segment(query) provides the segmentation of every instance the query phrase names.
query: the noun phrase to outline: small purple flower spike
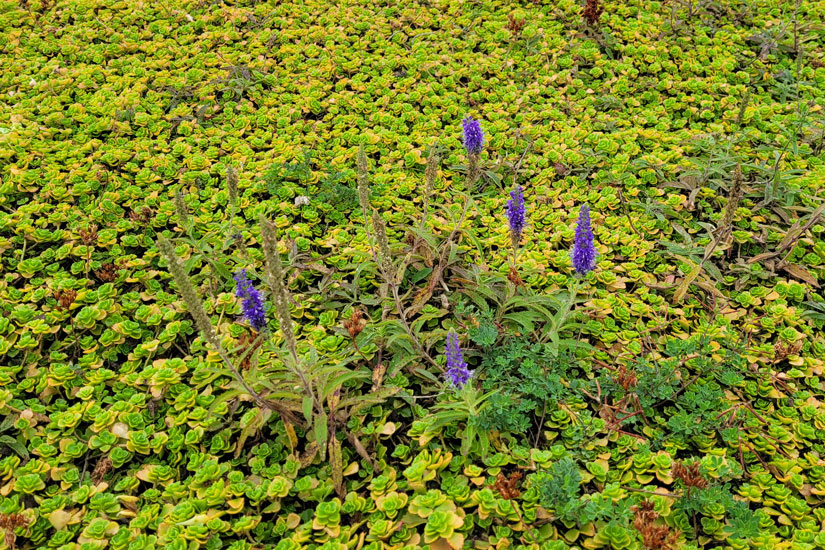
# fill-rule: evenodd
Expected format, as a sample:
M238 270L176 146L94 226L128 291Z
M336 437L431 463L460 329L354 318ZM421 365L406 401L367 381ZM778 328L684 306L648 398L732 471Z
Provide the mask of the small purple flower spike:
M245 269L241 269L234 277L236 284L236 296L243 299L242 306L243 314L254 330L259 331L266 326L266 316L263 301L260 293L253 287L251 282L247 277Z
M521 186L517 186L510 194L511 198L507 203L506 213L508 218L511 233L514 244L516 244L520 241L522 232L526 224L525 215L526 213L524 199Z
M464 146L468 153L472 155L477 155L481 153L484 145L484 135L479 121L474 120L471 115L463 120Z
M458 335L452 329L447 335L445 350L447 361L447 365L446 376L449 383L457 389L463 388L473 374L468 368L459 345Z

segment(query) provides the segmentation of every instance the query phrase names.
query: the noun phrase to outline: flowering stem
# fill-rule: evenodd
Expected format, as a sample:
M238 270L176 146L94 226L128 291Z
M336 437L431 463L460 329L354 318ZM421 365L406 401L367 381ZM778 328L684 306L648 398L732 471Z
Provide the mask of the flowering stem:
M478 414L475 406L475 402L476 392L475 388L470 382L464 386L462 393L463 395L464 402L470 414L470 418L474 417Z
M234 202L230 202L230 208L228 218L228 230L226 233L227 237L223 245L224 251L228 246L232 239L234 225L234 221L236 210L236 206Z
M517 256L519 248L519 244L515 238L513 238L512 241L512 267L515 269L517 265Z
M570 296L565 308L565 312L562 318L565 318L568 314L574 303L578 292L581 281L581 278L575 277L570 289Z
M293 356L294 364L290 364L289 361L284 361L284 365L296 376L297 376L306 394L311 400L315 408L319 414L323 414L324 410L323 403L317 397L300 364L300 360L295 353Z
M570 288L570 295L563 308L557 315L555 324L552 328L556 333L564 323L564 321L567 317L576 299L579 288L578 288L580 281L578 277L575 277L573 283ZM540 340L541 343L545 343L547 335L552 333L549 331L544 334Z
M449 247L466 218L471 201L471 196L468 194L465 200L462 213L458 222L451 232L446 241L442 250L434 276L440 277L441 274L444 268L443 263L445 262Z

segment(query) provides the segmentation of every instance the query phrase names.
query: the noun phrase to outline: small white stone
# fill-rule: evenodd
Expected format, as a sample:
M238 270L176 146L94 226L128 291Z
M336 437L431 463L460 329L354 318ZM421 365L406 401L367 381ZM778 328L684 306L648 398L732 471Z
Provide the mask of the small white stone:
M305 206L310 204L310 200L309 197L305 196L297 196L294 200L294 205L297 206Z

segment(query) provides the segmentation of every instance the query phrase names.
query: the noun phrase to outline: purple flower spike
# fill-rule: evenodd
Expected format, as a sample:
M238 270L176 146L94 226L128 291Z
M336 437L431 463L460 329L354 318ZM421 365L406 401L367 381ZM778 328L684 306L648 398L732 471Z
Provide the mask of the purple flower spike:
M459 345L458 335L452 330L447 334L445 351L447 359L447 365L446 376L449 383L457 389L463 388L473 374L468 368Z
M577 274L584 276L595 268L597 252L595 250L593 234L591 229L590 212L588 205L582 205L580 211L576 228L574 246L571 252L571 257L573 265Z
M471 115L463 120L464 144L465 148L469 154L474 155L480 154L483 148L484 142L484 135L479 121L474 120Z
M236 296L243 299L242 305L243 317L246 318L254 330L259 331L266 325L266 316L263 301L260 293L252 285L247 276L245 269L241 269L234 277L236 284Z
M526 224L525 215L525 205L521 186L517 186L510 194L511 198L507 203L506 212L508 219L513 242L517 244L521 238L521 234Z

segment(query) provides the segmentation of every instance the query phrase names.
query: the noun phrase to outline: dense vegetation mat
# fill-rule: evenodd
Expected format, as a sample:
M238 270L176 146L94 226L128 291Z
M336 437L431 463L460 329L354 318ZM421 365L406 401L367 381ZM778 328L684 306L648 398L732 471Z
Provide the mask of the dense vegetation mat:
M0 522L5 548L103 549L458 549L825 548L825 408L823 398L825 237L825 164L825 3L813 0L536 1L275 2L64 0L0 0Z

